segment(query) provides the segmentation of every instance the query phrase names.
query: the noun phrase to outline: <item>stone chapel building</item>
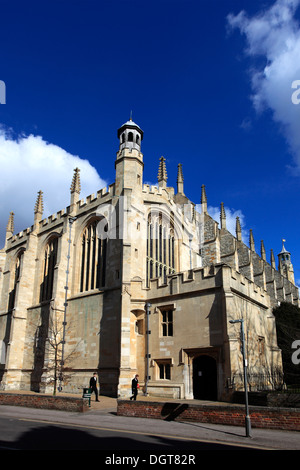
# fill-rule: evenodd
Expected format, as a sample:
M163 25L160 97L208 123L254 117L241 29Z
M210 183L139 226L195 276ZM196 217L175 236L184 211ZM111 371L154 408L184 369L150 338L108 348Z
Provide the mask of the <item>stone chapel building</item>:
M243 386L243 368L239 326L229 322L235 319L244 319L249 380L252 391L261 387L273 388L282 372L281 352L278 348L273 307L283 300L299 305L298 289L295 285L291 257L284 247L278 256L278 269L273 252L268 263L262 241L260 254L256 253L252 231L248 245L244 243L238 217L235 237L227 230L224 206L220 206L220 223L216 222L208 213L205 186L201 187L201 208L185 196L182 166L178 165L177 189L168 186L164 157L160 158L157 187L143 184L144 163L141 148L144 131L130 119L118 130L119 146L115 162L115 183L84 199L80 199L80 169L75 169L70 191L70 205L49 217L43 219L43 194L39 191L34 211L33 225L14 235L14 214L10 213L4 248L0 250L0 388L4 390L20 390L51 391L53 374L53 341L59 336L64 356L59 377L64 391L82 393L94 371L98 372L101 393L112 396L129 397L132 377L137 373L144 391L149 395L191 399L230 400L231 393Z

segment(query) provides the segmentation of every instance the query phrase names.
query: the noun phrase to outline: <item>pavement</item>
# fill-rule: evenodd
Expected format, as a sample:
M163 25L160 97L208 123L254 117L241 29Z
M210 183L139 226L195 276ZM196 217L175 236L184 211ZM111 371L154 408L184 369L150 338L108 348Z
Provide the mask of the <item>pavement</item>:
M131 434L135 433L147 435L155 435L207 442L213 442L225 444L234 444L243 448L266 450L300 450L300 432L252 428L250 437L246 436L244 427L227 426L214 424L174 421L167 421L154 419L130 417L117 416L117 399L100 395L98 403L92 395L91 408L84 413L64 411L40 409L4 405L0 406L0 417L14 417L18 419L22 419L52 423L75 427L94 428L126 432ZM146 397L139 395L138 401L158 401L158 397Z

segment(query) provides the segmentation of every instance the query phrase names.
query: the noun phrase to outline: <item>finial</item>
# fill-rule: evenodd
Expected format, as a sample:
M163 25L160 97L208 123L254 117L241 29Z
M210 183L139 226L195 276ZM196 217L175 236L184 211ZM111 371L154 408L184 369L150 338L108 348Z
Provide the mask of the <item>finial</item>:
M131 109L130 116L130 121L132 121L132 111Z

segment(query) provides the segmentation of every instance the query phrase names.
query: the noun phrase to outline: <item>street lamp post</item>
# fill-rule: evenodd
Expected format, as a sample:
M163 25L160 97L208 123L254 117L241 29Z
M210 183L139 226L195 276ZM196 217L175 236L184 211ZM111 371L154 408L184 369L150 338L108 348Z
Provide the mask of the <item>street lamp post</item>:
M248 390L247 369L247 361L245 351L245 344L244 325L244 321L243 319L240 319L236 320L230 320L229 322L232 324L236 323L240 323L241 325L241 335L242 345L243 365L244 377L245 399L245 404L246 410L245 423L246 437L251 437L251 422L249 413L248 394Z

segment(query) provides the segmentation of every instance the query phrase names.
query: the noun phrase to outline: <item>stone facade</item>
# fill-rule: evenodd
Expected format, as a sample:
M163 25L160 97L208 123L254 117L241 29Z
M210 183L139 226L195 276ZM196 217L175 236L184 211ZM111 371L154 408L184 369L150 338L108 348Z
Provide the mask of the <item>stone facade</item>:
M58 370L64 391L81 393L93 372L97 370L101 385L101 393L113 396L129 397L132 377L137 373L146 393L168 397L228 400L232 392L242 387L242 356L238 325L232 325L228 321L242 318L245 324L249 379L252 390L259 386L257 377L268 377L266 386L272 388L276 375L282 371L281 353L277 345L275 321L271 308L284 300L299 305L298 290L294 283L291 257L283 245L277 270L273 253L268 264L262 241L260 256L255 251L252 231L248 247L243 241L238 218L235 237L227 230L224 206L220 207L220 224L208 214L206 191L202 185L201 210L185 196L182 166L178 166L177 191L167 185L167 172L164 158L160 158L157 187L143 184L144 161L141 146L143 131L131 119L118 129L119 147L115 161L116 179L113 184L81 201L80 196L80 170L75 169L70 191L70 205L52 216L43 219L43 194L39 191L34 211L33 225L19 234L14 234L14 215L10 214L4 247L0 252L0 380L2 389L50 391L55 361L53 351L63 352L63 367Z

